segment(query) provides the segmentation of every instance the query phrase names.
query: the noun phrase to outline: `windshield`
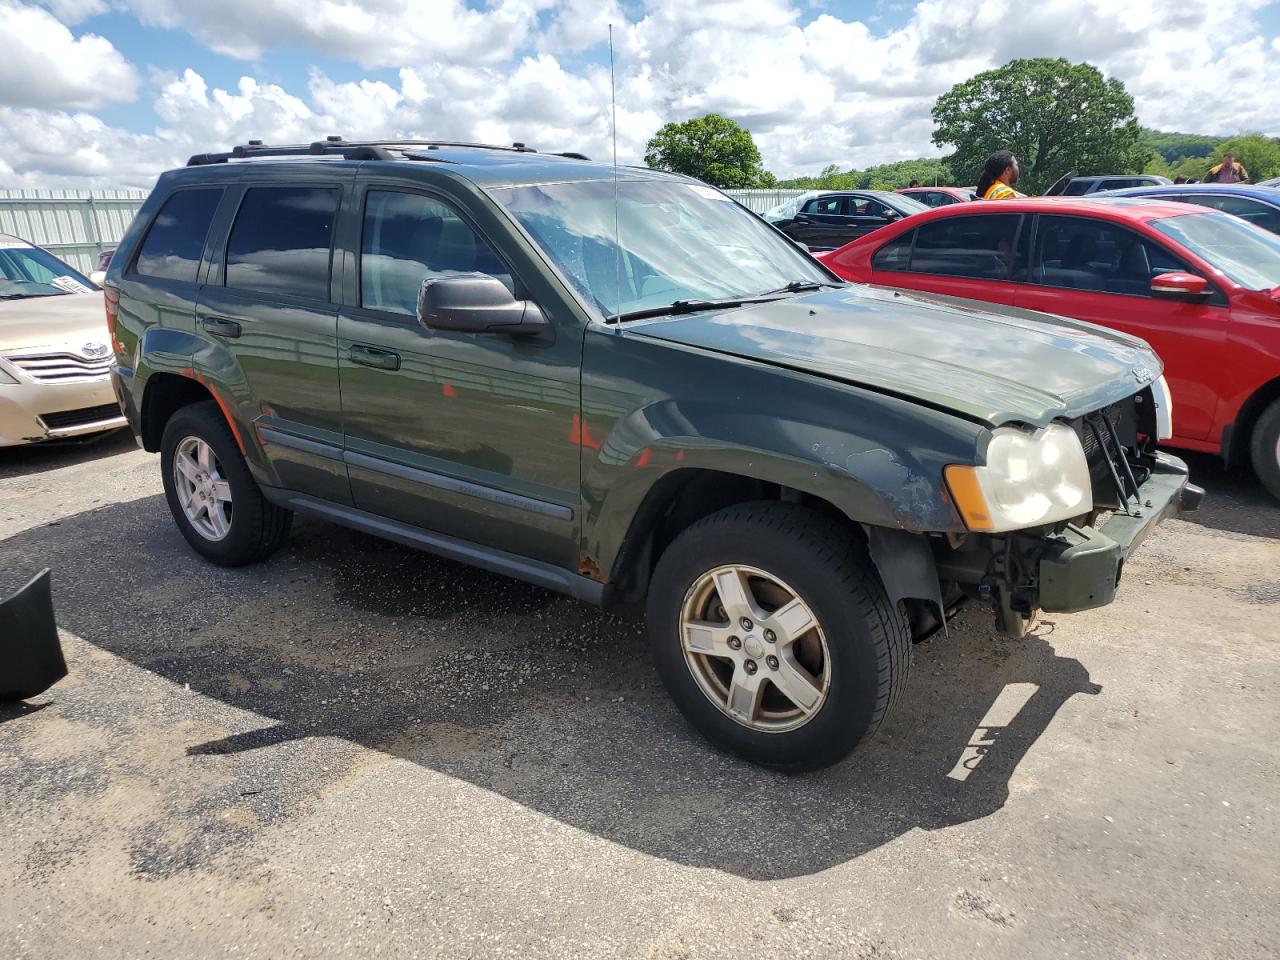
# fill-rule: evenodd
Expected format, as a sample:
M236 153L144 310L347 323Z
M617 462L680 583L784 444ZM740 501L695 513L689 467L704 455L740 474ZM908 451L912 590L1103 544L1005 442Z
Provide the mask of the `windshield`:
M515 217L582 296L608 316L630 313L686 300L708 300L749 296L784 287L796 281L831 283L831 276L795 245L720 192L704 185L674 181L627 179L618 181L615 231L615 181L599 180L493 188L492 193Z
M893 194L886 193L881 195L883 202L900 213L907 216L931 209L928 205L911 196L893 193Z
M1280 285L1280 237L1229 215L1214 212L1170 217L1151 222L1154 228L1184 246L1241 285L1254 290L1269 290Z
M0 239L0 300L90 292L97 288L90 280L53 255L24 243Z

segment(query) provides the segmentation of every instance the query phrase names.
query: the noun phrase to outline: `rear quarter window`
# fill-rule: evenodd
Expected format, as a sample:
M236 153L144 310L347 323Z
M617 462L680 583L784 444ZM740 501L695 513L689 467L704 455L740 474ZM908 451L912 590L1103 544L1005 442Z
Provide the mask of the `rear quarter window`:
M165 201L149 228L134 263L134 273L146 277L195 283L210 224L224 192L222 187L185 189L176 192Z

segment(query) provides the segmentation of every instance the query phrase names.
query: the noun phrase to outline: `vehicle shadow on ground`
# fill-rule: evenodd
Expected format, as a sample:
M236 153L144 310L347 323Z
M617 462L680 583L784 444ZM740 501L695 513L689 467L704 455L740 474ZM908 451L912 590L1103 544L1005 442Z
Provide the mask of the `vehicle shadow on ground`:
M79 439L38 443L0 449L0 480L21 477L113 456L137 448L132 435L128 429L120 429Z
M199 560L181 540L159 495L98 509L0 541L0 565L19 570L50 565L59 627L168 680L252 714L213 739L206 733L184 745L189 764L262 770L262 757L280 745L322 751L325 737L338 737L468 782L579 829L659 858L763 880L808 875L842 863L917 829L936 830L991 815L1008 801L1010 777L1058 712L1075 694L1099 692L1080 662L1055 653L1050 630L1014 643L993 638L980 610L960 615L947 637L919 646L905 702L876 739L830 770L797 777L774 774L722 755L692 733L661 690L648 664L641 627L557 595L321 523L299 522L289 546L268 563L244 570L221 570ZM291 772L290 795L319 796L342 774L319 763ZM255 790L285 790L285 785L255 781ZM93 665L71 662L91 680Z
M1227 470L1220 457L1208 454L1174 451L1188 463L1191 481L1207 489L1200 509L1181 518L1199 526L1226 532L1280 539L1280 503L1264 489L1250 470L1242 466Z

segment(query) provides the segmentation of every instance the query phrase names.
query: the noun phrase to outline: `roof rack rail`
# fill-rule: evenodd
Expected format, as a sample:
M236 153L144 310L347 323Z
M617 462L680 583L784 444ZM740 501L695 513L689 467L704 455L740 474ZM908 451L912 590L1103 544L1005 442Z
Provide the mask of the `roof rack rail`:
M394 160L395 156L380 143L348 143L337 137L329 137L324 141L316 141L309 144L267 145L261 140L251 140L246 144L236 146L229 152L197 154L189 158L186 166L197 166L224 163L234 159L241 159L298 156L336 156L351 160Z
M305 144L291 144L269 145L260 140L251 140L226 152L197 154L189 158L187 166L210 165L243 159L300 156L334 156L352 160L396 160L393 151L403 153L409 148L421 147L430 150L451 147L461 147L527 153L539 152L521 142L506 146L459 141L431 140L412 140L346 141L340 136L330 135L323 140ZM564 152L551 155L584 160L590 159L578 152Z

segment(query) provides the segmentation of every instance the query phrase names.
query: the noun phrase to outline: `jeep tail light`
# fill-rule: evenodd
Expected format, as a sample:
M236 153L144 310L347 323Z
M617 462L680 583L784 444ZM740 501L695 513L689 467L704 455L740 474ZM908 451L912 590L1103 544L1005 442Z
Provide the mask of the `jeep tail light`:
M103 286L106 323L110 342L114 351L121 354L124 350L124 346L116 339L116 328L119 298L119 291L109 286Z

